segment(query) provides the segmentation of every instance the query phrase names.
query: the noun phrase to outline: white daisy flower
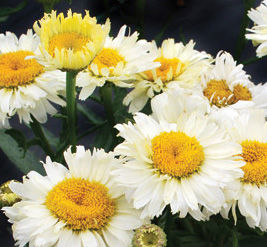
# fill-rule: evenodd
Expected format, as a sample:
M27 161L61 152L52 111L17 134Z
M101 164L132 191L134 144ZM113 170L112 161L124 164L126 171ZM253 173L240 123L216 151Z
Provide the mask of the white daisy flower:
M15 34L8 32L5 34L0 34L0 96L1 100L0 107L0 111L4 114L11 116L17 113L20 120L28 123L31 121L31 114L41 123L46 122L47 118L47 113L52 115L55 114L56 110L50 102L62 105L66 103L58 96L64 94L65 88L65 73L58 71L52 71L48 72L45 67L38 63L34 57L38 52L39 38L31 32L33 30L28 30L27 34L22 34L18 40Z
M254 22L254 26L250 29L246 29L251 33L247 34L246 33L246 38L250 40L252 40L253 45L258 47L256 51L258 57L262 57L266 55L267 55L267 0L265 0L255 9L251 9L248 13L248 17Z
M138 40L139 33L135 32L131 35L126 35L127 26L125 25L121 27L121 28L116 38L111 37L107 37L103 48L84 72L80 73L77 78L77 85L82 87L79 98L83 100L91 95L96 87L100 87L104 85L106 81L112 82L119 87L130 87L131 85L130 81L135 80L135 74L143 71L152 69L161 65L152 61L157 57L149 52L148 51L151 44L144 40Z
M241 64L237 65L230 53L224 52L219 52L216 57L215 64L212 69L211 69L204 74L202 78L202 87L196 87L196 93L200 92L200 95L202 95L209 101L212 106L212 109L216 111L225 107L228 107L236 109L246 109L252 107L265 108L267 113L267 85L263 84L256 85L251 82L249 78L250 77L243 69L243 65Z
M165 90L173 84L176 84L183 88L190 88L199 82L201 74L209 67L212 58L207 53L198 51L193 48L195 44L192 40L184 46L182 43L175 43L174 39L168 39L163 41L162 46L158 48L154 41L149 52L156 57L155 62L160 62L161 66L155 69L143 72L137 76L137 80L134 84L134 89L124 98L124 104L130 105L129 112L136 112L142 110L149 98L153 97L155 93L161 92Z
M197 94L190 94L188 91L176 86L154 97L151 101L151 106L153 114L152 115L156 120L160 122L164 121L170 123L176 123L180 115L184 113L191 113L195 111L201 114L205 114L210 112L210 104L199 95Z
M242 113L236 114L228 113L228 119L231 114L232 127L228 130L233 141L241 145L242 149L241 159L247 163L242 168L244 175L232 184L235 189L225 187L225 194L227 203L222 210L221 213L226 219L228 217L229 211L232 208L233 215L236 221L235 208L237 204L241 214L246 217L246 220L249 226L253 228L258 227L263 231L267 231L267 125L263 111L259 110L252 111L243 111Z
M97 24L97 21L95 17L90 17L89 12L86 10L84 16L78 13L73 13L69 9L66 16L62 13L57 14L53 9L50 14L45 13L42 19L34 23L34 30L40 37L41 42L40 49L42 56L38 56L40 62L52 69L71 70L79 71L87 67L96 55L103 47L104 41L110 30L110 23L108 19L104 25Z
M235 179L241 177L243 173L240 168L244 162L238 161L233 156L241 153L241 146L228 141L225 132L206 116L197 112L189 114L181 114L175 123L157 122L151 117L138 112L134 118L136 123L120 124L115 126L119 131L119 135L126 140L115 148L115 153L122 156L126 164L120 166L113 172L118 183L126 188L126 198L133 203L134 207L138 209L142 209L142 213L141 217L150 217L159 216L167 205L169 205L173 214L178 213L181 218L185 217L188 213L197 220L206 220L205 209L214 214L218 213L225 201L222 189L225 185L230 183Z
M9 186L13 192L20 196L22 200L11 207L4 207L5 214L9 217L9 221L13 224L12 228L14 237L17 245L21 247L29 243L29 246L40 247L89 247L130 247L133 234L133 230L141 226L143 222L140 218L140 213L127 203L124 197L123 192L110 175L114 165L119 162L111 153L107 154L102 150L94 150L92 154L89 150L85 150L83 146L77 146L77 152L73 154L70 149L63 154L69 169L58 163L51 161L49 156L43 166L48 176L43 176L33 171L28 174L24 179L23 183L14 182Z

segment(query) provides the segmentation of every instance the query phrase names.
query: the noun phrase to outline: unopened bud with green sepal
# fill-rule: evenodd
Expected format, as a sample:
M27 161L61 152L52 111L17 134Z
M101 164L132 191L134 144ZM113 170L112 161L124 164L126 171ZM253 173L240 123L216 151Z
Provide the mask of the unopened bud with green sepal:
M11 180L6 182L0 186L0 208L7 206L11 206L15 203L21 200L20 199L15 193L13 193L9 187L9 184L15 180Z

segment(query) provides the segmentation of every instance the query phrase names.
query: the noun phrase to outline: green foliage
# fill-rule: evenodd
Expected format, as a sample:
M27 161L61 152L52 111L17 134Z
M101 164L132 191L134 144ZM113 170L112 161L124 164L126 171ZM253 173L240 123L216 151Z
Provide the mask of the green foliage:
M12 163L20 170L24 173L27 174L29 171L34 170L40 173L43 173L43 169L38 158L32 152L28 150L25 153L25 150L17 144L16 140L14 139L8 134L3 130L0 130L0 147L2 150L7 156ZM20 142L21 142L23 138L22 137L18 132L13 132L12 135Z
M14 7L0 7L0 22L3 22L7 20L10 15L15 13L21 10L27 5L28 1L29 0L25 0L23 1ZM2 0L1 0L1 2L5 2Z

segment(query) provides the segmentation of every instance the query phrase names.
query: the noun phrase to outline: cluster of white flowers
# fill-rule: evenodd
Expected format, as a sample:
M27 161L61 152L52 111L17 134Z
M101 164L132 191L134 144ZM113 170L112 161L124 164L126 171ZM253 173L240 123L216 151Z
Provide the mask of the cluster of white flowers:
M24 178L22 183L12 182L9 187L21 200L12 206L3 208L12 225L12 230L18 246L22 247L26 245L38 247L44 246L73 247L126 247L131 246L134 230L158 216L169 206L172 214L177 214L179 218L185 218L188 214L198 221L209 220L210 216L220 213L224 218L228 218L230 209L235 220L237 207L251 228L259 227L262 231L267 231L267 124L265 118L267 114L267 84L254 84L241 64L237 64L229 53L220 51L214 59L206 53L195 50L193 40L185 44L177 43L172 39L164 40L160 48L153 42L138 39L138 32L126 36L126 26L123 26L116 37L106 37L102 44L100 41L109 30L109 23L97 27L88 34L85 25L81 25L78 34L74 33L77 23L82 22L81 16L68 12L68 19L53 12L40 21L40 28L36 22L34 29L39 36L30 31L18 39L12 33L0 34L0 93L1 97L0 114L3 125L7 125L7 118L17 113L20 119L27 123L31 120L31 114L40 122L46 121L46 113L53 114L55 111L50 102L64 105L65 83L62 72L74 69L80 71L77 78L77 86L81 87L79 98L84 100L90 96L96 87L100 87L107 83L113 83L117 86L132 88L124 100L124 104L129 106L129 112L134 113L134 121L114 126L124 141L115 147L114 151L109 153L95 149L92 153L79 145L75 154L68 149L64 154L68 169L61 164L54 162L48 157L43 165L47 175L43 176L33 171ZM265 13L263 20L267 19L266 0L258 10L250 12L250 17L256 22L260 22L256 12ZM140 112L151 97L152 115L147 115ZM59 26L59 21L63 27L50 30L51 25ZM96 45L93 44L92 38L97 32ZM260 34L256 34L258 41L262 41ZM251 30L262 31L261 26ZM258 49L263 52L265 43ZM92 19L89 25L96 25Z

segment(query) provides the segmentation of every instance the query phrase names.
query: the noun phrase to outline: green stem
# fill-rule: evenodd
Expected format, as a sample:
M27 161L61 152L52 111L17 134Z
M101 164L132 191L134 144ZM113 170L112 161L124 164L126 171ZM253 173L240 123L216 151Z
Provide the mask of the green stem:
M71 148L72 152L76 152L76 146L77 142L76 133L76 117L77 119L76 112L76 90L75 92L76 77L78 73L77 71L67 71L66 74L66 88L67 108L67 113L68 133L68 143L72 146Z
M106 114L109 125L111 129L114 140L116 140L116 130L114 129L115 121L113 112L112 101L112 83L108 82L106 82L104 86L100 88L100 92L101 98L102 99Z
M34 135L38 138L39 144L42 147L46 154L50 156L52 160L54 159L55 155L47 139L39 122L32 116L31 115L32 121L30 124L31 128L34 133Z

